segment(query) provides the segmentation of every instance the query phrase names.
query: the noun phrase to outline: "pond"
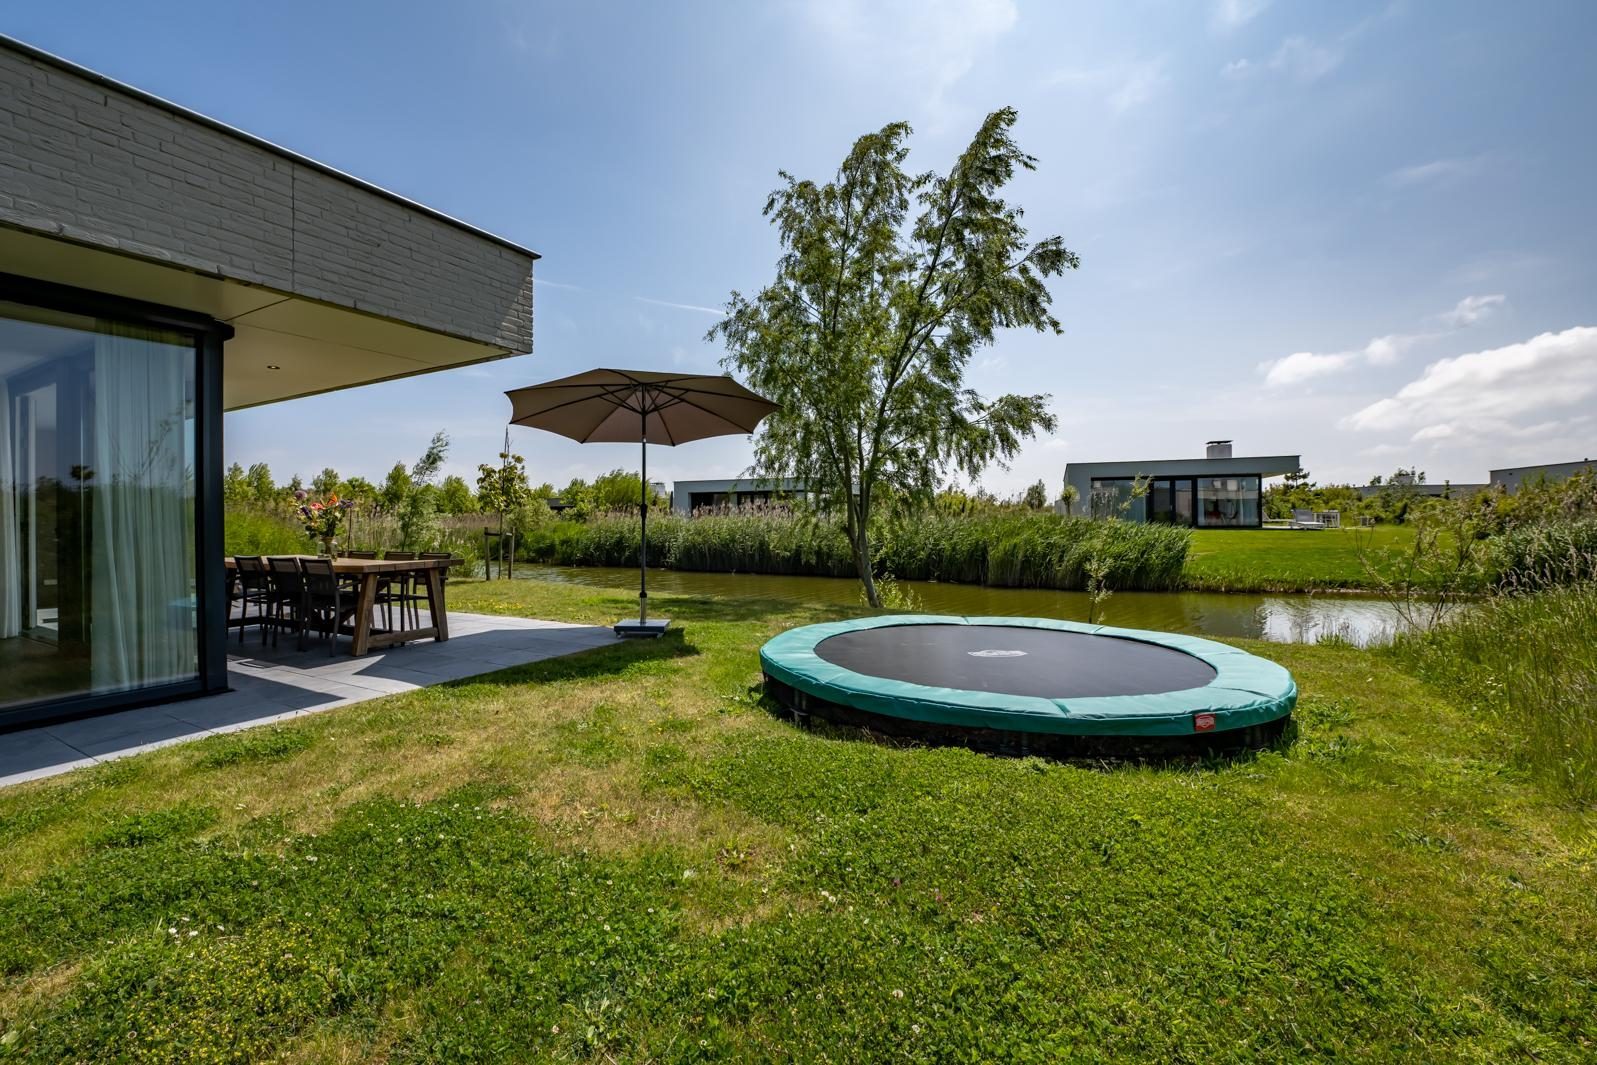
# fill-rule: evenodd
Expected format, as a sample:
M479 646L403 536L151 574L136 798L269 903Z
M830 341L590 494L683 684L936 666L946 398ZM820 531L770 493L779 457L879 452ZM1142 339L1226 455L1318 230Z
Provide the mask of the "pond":
M1110 625L1214 636L1253 638L1279 642L1314 642L1331 635L1362 646L1388 642L1401 621L1392 606L1379 598L1347 595L1181 592L1118 592L1101 605L1099 621ZM659 593L725 598L754 598L855 607L860 604L858 582L852 579L650 570L649 587ZM1089 600L1084 592L1011 588L925 582L901 582L918 596L925 612L986 616L1034 616L1086 621ZM525 566L516 568L516 577L624 590L637 588L638 570L621 568Z

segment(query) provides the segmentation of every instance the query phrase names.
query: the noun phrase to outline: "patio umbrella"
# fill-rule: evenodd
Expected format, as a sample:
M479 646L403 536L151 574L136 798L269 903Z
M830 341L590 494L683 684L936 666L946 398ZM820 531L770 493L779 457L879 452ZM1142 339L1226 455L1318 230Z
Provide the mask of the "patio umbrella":
M620 635L660 635L670 619L649 620L647 612L647 444L652 441L670 446L711 437L752 433L762 419L778 407L725 375L692 375L633 370L595 369L572 376L507 392L513 406L511 423L550 431L580 442L639 442L642 449L640 506L641 518L639 621L618 623L614 628Z

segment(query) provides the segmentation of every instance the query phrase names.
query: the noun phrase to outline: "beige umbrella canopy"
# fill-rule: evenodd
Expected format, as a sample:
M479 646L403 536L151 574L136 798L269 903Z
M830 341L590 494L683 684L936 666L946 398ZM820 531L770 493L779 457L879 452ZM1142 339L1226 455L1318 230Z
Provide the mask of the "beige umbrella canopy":
M581 442L651 442L672 445L715 436L752 433L762 419L778 407L725 375L688 375L646 371L598 369L505 393L513 403L511 423L547 430Z
M670 619L647 619L646 567L647 563L647 443L674 445L710 437L753 433L761 420L779 407L724 375L688 375L648 371L596 369L572 376L506 392L513 405L511 423L547 430L580 442L639 442L642 449L641 495L640 608L639 621L618 623L614 628L621 635L660 635Z

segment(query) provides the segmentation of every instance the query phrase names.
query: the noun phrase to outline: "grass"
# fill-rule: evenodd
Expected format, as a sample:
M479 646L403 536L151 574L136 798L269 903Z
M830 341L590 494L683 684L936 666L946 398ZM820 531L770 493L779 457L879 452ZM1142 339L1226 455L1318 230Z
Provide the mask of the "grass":
M1520 769L1489 720L1403 670L1399 658L1340 646L1246 646L1288 665L1302 688L1297 743L1261 756L1201 766L1094 768L891 746L791 727L760 704L755 649L778 629L824 616L788 603L659 597L679 629L661 642L633 643L352 706L269 730L178 746L0 793L0 1054L26 1060L277 1061L719 1060L1584 1061L1597 1049L1597 821ZM626 594L536 582L451 584L459 607L598 623L627 613Z
M1410 546L1415 532L1408 526L1382 525L1376 527L1313 531L1194 529L1183 576L1184 586L1197 590L1249 592L1268 591L1283 592L1370 588L1373 582L1360 557L1361 547L1377 558L1386 551L1402 552Z
M1392 652L1476 712L1489 716L1519 762L1581 803L1597 803L1597 583L1547 589L1541 594L1493 597L1435 631L1401 638ZM1579 568L1592 572L1590 555Z

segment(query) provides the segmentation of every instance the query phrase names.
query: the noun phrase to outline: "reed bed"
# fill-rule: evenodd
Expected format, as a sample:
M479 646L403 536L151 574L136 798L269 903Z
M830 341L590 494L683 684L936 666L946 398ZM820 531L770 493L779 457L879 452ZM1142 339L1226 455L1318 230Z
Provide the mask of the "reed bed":
M1117 522L1096 522L1039 514L994 514L958 515L925 514L884 523L877 535L877 570L900 579L1075 590L1086 587L1085 565L1095 557L1106 560L1110 586L1122 590L1167 590L1179 587L1190 537L1185 530ZM849 577L856 573L846 537L838 525L806 515L758 514L701 516L651 515L649 526L649 564L679 570ZM525 542L526 558L558 565L631 566L638 564L639 523L635 515L598 515L581 524L564 522L531 533Z
M1490 717L1517 760L1538 777L1555 785L1580 804L1597 803L1597 583L1589 581L1560 587L1550 585L1529 594L1498 594L1430 632L1400 636L1392 651L1421 675L1454 694L1461 702ZM1589 572L1597 557L1588 555L1582 562Z

